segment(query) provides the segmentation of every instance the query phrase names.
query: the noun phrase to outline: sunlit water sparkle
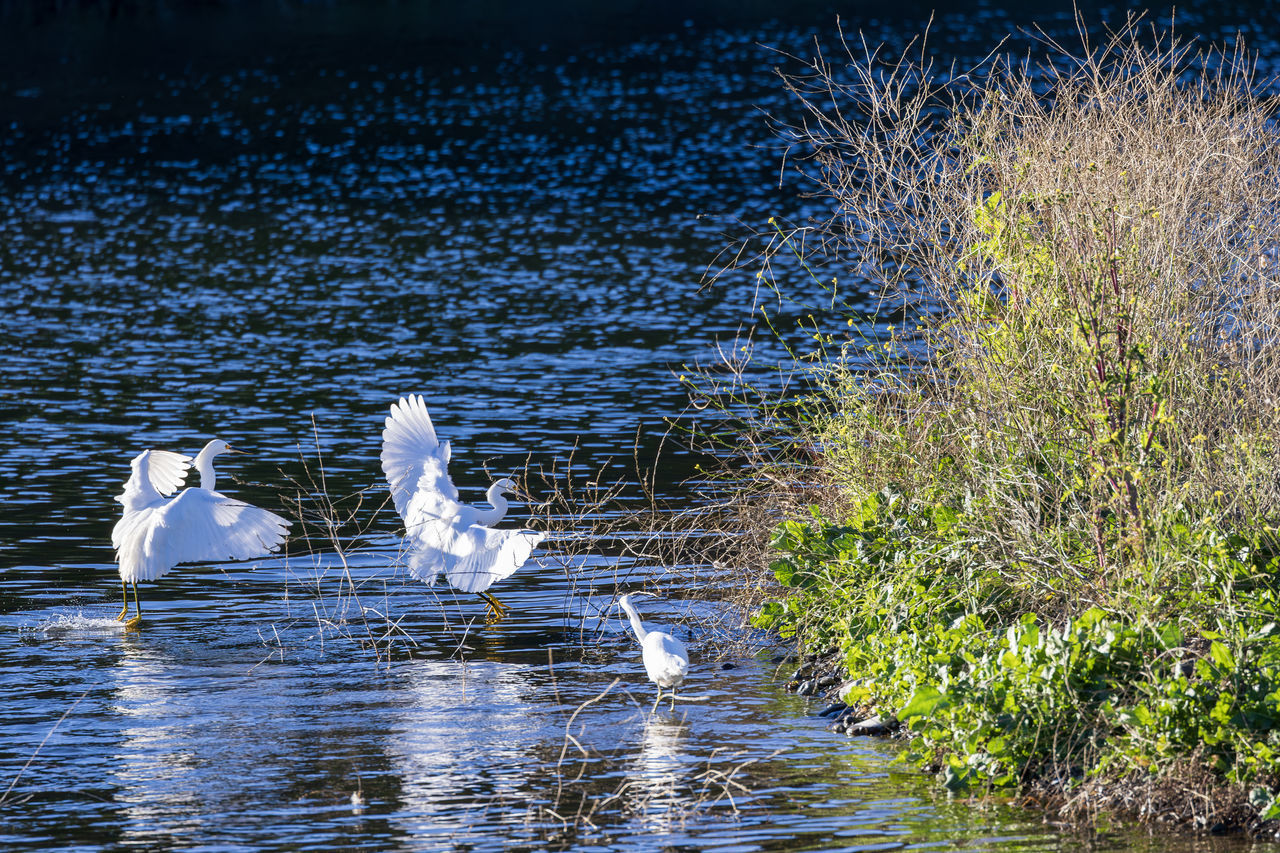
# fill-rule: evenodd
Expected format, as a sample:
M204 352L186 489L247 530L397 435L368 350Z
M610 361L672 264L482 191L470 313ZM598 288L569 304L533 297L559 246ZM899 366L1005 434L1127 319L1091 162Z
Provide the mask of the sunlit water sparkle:
M672 624L694 652L685 703L654 716L637 645L608 601L654 570L595 558L528 568L494 590L513 610L500 626L484 627L481 602L411 580L401 563L394 519L384 513L345 565L295 544L286 556L241 565L183 567L143 590L144 630L123 632L109 535L131 456L148 445L193 452L214 434L252 452L227 464L226 492L275 507L274 485L321 460L332 495L377 485L381 420L397 394L421 391L454 451L453 474L467 500L479 502L490 477L575 454L579 474L638 452L651 460L664 418L684 416L685 394L673 375L739 334L757 292L749 273L702 287L701 274L737 228L822 209L777 181L779 151L761 116L789 111L772 69L785 59L762 44L804 54L814 33L776 24L761 28L686 27L677 33L595 48L488 52L483 62L441 65L402 50L376 60L305 50L105 73L90 62L55 73L11 64L0 84L0 701L0 791L18 777L0 812L3 849L582 850L1222 849L1232 842L1155 840L1120 829L1089 840L1060 834L1039 815L1000 802L947 800L932 781L892 765L899 744L829 734L815 704L786 693L774 651L717 659L705 611L672 595L640 604L647 622ZM1010 16L985 7L935 21L934 38L954 51L980 51L1013 28ZM657 471L660 491L676 498L696 459L672 451ZM873 39L899 40L914 24L862 21Z

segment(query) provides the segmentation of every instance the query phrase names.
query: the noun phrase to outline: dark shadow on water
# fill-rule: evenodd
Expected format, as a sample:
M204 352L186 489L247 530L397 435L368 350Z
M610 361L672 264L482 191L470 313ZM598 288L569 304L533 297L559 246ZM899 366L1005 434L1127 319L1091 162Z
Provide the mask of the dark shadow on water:
M336 50L359 62L409 61L437 68L491 63L508 51L550 50L552 55L701 30L759 26L830 27L838 18L854 24L864 19L924 21L932 14L988 14L999 9L1024 24L1078 8L1087 15L1113 6L1093 0L1038 2L1031 0L948 0L939 3L928 0L792 0L627 0L621 3L592 0L488 0L479 3L456 0L330 0L326 2L287 0L0 0L0 66L15 76L34 65L48 75L58 64L120 70L131 68L214 68L252 56L295 63L319 63Z

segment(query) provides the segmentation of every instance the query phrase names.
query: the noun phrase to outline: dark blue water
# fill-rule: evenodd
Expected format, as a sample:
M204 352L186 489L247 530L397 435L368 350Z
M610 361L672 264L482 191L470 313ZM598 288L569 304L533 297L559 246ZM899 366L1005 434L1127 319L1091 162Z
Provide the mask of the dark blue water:
M664 32L579 43L417 46L394 14L366 22L365 40L262 37L251 20L213 12L208 43L179 28L170 42L105 38L92 26L64 43L40 29L29 62L10 51L0 81L0 722L0 836L5 849L805 849L1169 847L1120 829L1089 840L1061 835L1039 815L998 802L945 800L930 779L893 769L898 745L830 735L803 700L786 695L772 648L746 653L723 639L736 614L685 600L693 571L622 560L560 530L526 569L495 590L513 611L498 627L484 627L482 603L408 577L377 465L383 417L399 393L422 393L453 452L452 473L466 500L478 502L492 477L554 467L623 484L622 504L638 502L631 457L655 469L658 493L678 506L698 458L674 445L659 453L668 417L689 422L681 365L709 360L751 326L757 283L749 270L702 282L729 241L779 215L797 219L824 209L779 178L780 151L762 116L791 111L773 71L786 57L831 34L794 25L695 21ZM193 452L215 434L252 453L223 465L226 492L284 512L299 493L313 512L319 484L339 503L337 540L311 525L278 560L182 568L143 589L144 629L126 633L113 621L120 595L109 539L130 457L147 446ZM694 652L687 701L654 716L636 645L609 606L615 592L644 585L669 595L642 603L647 618L675 624ZM948 51L984 50L1017 19L984 6L934 23ZM518 505L515 523L569 528L550 508ZM903 37L903 22L861 19L873 39ZM762 343L754 358L766 366L778 353Z

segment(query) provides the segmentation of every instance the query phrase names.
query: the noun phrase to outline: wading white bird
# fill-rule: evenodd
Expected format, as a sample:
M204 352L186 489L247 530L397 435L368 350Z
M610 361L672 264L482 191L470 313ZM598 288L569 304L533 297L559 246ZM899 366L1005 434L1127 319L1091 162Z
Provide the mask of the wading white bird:
M626 612L634 632L642 647L642 658L648 677L659 687L652 711L656 709L661 699L664 688L670 689L671 707L674 711L675 687L682 683L688 669L689 662L687 649L682 642L667 632L656 630L647 630L630 600L630 593L619 598L619 606Z
M493 528L504 516L509 506L503 492L515 492L515 483L505 478L492 483L486 495L492 508L482 509L462 504L446 468L450 459L450 443L439 441L422 397L413 394L392 405L385 424L381 462L396 508L405 523L410 550L408 566L414 576L432 586L441 572L458 591L477 594L489 604L490 623L504 617L508 608L486 591L495 582L511 575L526 562L544 535L535 531Z
M276 514L215 492L214 457L225 452L234 452L226 442L216 438L207 443L194 460L185 455L161 450L145 450L131 461L132 474L122 493L114 498L124 506L124 513L111 532L126 601L117 620L124 621L128 611L128 586L132 584L136 615L125 623L127 628L135 628L142 622L136 582L158 579L180 563L254 559L265 556L283 544L290 523ZM185 488L174 497L167 497L179 489L193 464L201 476L201 486Z

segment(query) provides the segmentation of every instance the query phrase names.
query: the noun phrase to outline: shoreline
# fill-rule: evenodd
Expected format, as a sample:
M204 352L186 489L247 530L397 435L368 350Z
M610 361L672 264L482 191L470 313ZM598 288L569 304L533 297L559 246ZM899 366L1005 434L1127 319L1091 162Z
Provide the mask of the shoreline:
M1109 817L1180 835L1238 836L1251 839L1280 841L1280 819L1264 817L1245 786L1226 784L1199 755L1191 755L1178 768L1159 777L1135 773L1086 780L1060 774L1025 779L1009 794L1017 805L1053 816L1071 830L1085 830L1096 826L1100 818ZM832 648L822 653L800 653L784 689L814 703L812 715L832 720L825 726L828 731L853 737L883 738L909 742L912 734L909 724L898 719L894 713L870 704L850 704L843 698L857 682L842 666L840 650ZM953 793L982 799L1000 791L992 786L946 786L944 764L915 765L918 773L933 775Z

